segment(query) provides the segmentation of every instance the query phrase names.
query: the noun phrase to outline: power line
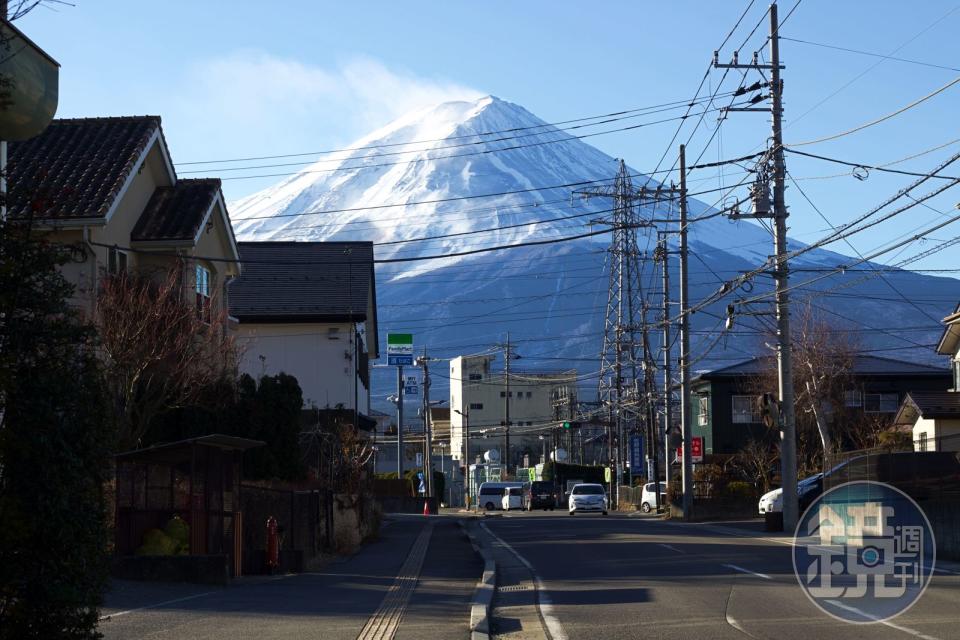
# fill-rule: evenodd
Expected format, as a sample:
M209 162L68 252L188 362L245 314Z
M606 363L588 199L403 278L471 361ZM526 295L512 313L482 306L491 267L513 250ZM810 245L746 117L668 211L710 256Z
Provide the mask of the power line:
M906 63L927 67L960 72L960 68L942 65L892 56L856 49L821 43L791 37L781 36L781 40L789 41L804 44L830 49L880 58L884 60L888 60Z
M649 113L641 114L639 112L650 112L655 113L666 108L680 108L697 102L696 96L691 100L680 100L642 107L617 111L594 116L588 116L541 124L449 136L442 138L424 139L411 141L347 147L343 148L305 152L199 161L179 162L176 166L241 162L345 153L432 143L519 132L551 127L558 128L562 125L609 118L617 118L630 114L650 115Z

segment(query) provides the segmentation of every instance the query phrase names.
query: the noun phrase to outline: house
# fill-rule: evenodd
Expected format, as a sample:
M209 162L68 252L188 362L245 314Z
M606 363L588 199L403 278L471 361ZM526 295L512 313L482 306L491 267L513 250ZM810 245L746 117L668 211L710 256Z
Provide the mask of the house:
M69 248L71 260L61 268L64 275L75 287L72 303L90 316L95 315L101 278L126 270L184 270L185 296L205 309L221 309L228 283L240 274L239 254L218 179L178 179L158 116L56 119L40 135L25 141L9 143L8 176L9 191L8 214L11 219L30 223L52 242Z
M691 381L691 412L693 435L704 437L704 453L709 454L734 454L750 440L768 432L763 423L761 403L756 391L758 377L776 366L772 358L755 358L713 371L701 373ZM951 381L950 373L943 368L869 355L856 355L853 359L851 388L845 392L845 404L848 409L891 419L891 425L903 398L909 392L942 392L949 388Z
M938 354L951 357L952 384L949 391L938 393L923 393L911 392L905 398L896 416L896 425L911 429L915 451L960 451L960 306L951 314L942 320L945 325L944 332L936 348Z
M238 341L243 351L240 370L256 378L283 372L297 377L302 390L305 408L344 409L357 414L359 424L361 416L370 416L370 359L379 357L376 299L372 242L243 242L238 244L245 271L231 285L229 301L231 316L236 319Z
M510 444L509 461L512 468L522 463L526 454L532 464L541 454L542 444L538 436L569 417L576 400L576 371L548 372L510 370L508 391L504 372L492 372L491 367L493 355L458 356L451 361L450 374L450 436L451 454L455 460L472 459L487 449L504 450L505 417L508 401L510 421ZM466 453L466 424L469 428L470 453Z
M431 443L433 454L440 455L450 454L450 409L447 407L430 407Z
M943 392L911 392L907 394L896 416L895 424L911 428L914 450L919 451L960 451L960 393L952 391Z

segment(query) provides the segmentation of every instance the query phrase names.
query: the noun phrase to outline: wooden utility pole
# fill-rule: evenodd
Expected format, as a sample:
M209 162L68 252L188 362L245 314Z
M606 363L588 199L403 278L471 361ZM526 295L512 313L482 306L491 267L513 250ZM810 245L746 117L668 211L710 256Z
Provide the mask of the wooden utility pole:
M509 477L510 469L510 402L511 398L510 381L510 361L512 357L510 335L508 330L504 352L504 367L505 373L504 377L505 389L505 422L504 455L503 462L505 469L505 474Z
M670 431L672 424L672 373L671 348L670 297L669 259L668 243L665 236L661 241L659 254L661 258L663 295L662 300L663 338L664 408L664 434L665 472L664 476L668 486L671 480L671 462L672 448L670 442Z

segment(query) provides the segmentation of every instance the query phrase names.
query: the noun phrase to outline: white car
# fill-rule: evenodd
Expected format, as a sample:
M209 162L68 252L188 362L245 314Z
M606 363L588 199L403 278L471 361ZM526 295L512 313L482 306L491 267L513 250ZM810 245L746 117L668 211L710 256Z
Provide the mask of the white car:
M521 487L509 487L504 489L504 493L501 502L501 508L506 511L509 511L513 509L523 509L523 491Z
M574 485L571 491L568 501L568 506L569 514L572 516L579 512L600 512L606 516L608 512L608 501L603 485L599 484L585 483Z
M819 473L798 481L798 500L801 513L823 492L823 474ZM762 495L759 501L758 508L760 515L782 512L782 487Z
M640 508L644 513L648 513L657 507L654 483L648 483L643 486L641 497L641 503ZM664 507L666 503L667 482L660 482L660 506Z

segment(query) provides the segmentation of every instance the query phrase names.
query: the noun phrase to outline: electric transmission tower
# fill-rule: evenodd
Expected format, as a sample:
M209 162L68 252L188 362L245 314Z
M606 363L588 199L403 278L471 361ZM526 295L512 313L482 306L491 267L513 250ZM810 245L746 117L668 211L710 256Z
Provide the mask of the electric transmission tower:
M613 199L613 218L593 222L612 225L613 229L608 255L609 267L609 287L600 364L598 398L601 408L607 415L608 457L614 472L611 481L611 497L614 504L618 504L617 490L624 468L626 434L635 432L644 413L643 351L642 328L644 298L640 266L641 254L637 241L637 229L654 225L640 217L638 204L654 203L672 196L672 190L634 188L624 162L621 159L618 173L612 185L579 190L574 193L587 197L602 197Z

